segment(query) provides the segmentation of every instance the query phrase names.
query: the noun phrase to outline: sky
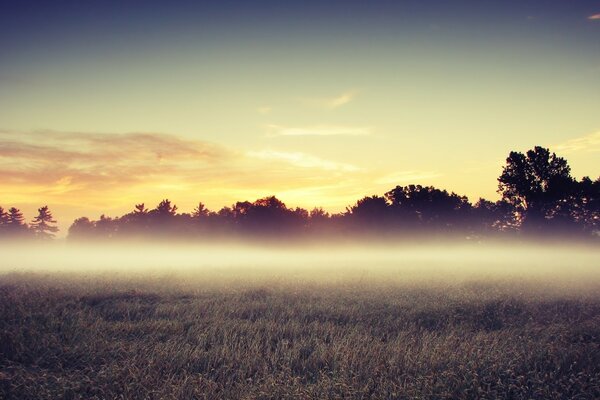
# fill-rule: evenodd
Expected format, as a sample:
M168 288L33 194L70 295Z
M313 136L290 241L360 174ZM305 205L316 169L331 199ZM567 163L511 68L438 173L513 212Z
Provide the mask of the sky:
M541 145L568 159L574 176L600 176L600 1L426 1L159 1L0 1L0 207L19 206L30 220L38 207L48 204L64 230L78 216L121 215L143 201L150 207L167 197L188 213L200 200L214 211L238 201L275 195L294 208L320 206L335 213L366 195L381 194L400 184L433 185L471 198L498 199L497 180L508 153Z

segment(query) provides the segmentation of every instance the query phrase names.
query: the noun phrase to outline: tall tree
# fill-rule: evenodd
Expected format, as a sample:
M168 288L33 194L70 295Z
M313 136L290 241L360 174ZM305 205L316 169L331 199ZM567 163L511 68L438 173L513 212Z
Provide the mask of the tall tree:
M352 206L347 208L345 216L349 222L351 227L359 232L363 231L367 232L368 231L374 232L387 230L390 225L390 208L385 198L377 195L367 196L359 200Z
M135 204L133 211L121 217L118 222L119 228L118 230L124 233L131 234L140 234L146 231L148 227L149 212L144 203Z
M397 186L385 194L385 198L389 202L393 217L406 227L419 225L423 227L438 228L445 228L456 227L464 223L467 217L471 206L466 197L438 189L432 186L410 185L404 187Z
M94 222L94 227L97 234L97 237L102 238L110 238L114 237L118 233L119 229L118 219L114 219L103 214L100 217L100 219Z
M18 236L26 234L28 231L28 227L26 223L25 224L25 219L22 212L18 209L12 206L8 211L8 218L7 223L8 233L12 235L16 235Z
M270 235L292 230L299 227L303 224L301 212L297 213L290 209L280 200L273 196L270 196L258 199L249 205L245 203L237 203L235 207L240 206L241 218L239 221L243 229L260 234L265 234Z
M473 228L477 231L482 231L486 232L493 231L505 232L514 230L515 228L513 210L512 206L503 200L498 200L496 203L480 198L478 202L472 207L471 214Z
M593 181L588 177L583 177L576 185L576 190L573 197L569 203L570 215L573 221L579 225L584 232L594 234L600 232L600 177Z
M86 217L82 217L76 219L70 227L68 231L68 235L69 239L89 239L94 235L95 231L95 223Z
M8 214L4 209L4 208L0 206L0 235L2 235L6 233L8 229Z
M35 236L42 239L48 239L53 238L55 234L59 229L55 226L56 222L53 218L52 214L49 209L47 205L38 209L38 215L35 217L30 225L30 227Z
M194 209L191 215L192 217L197 219L202 218L209 216L210 212L202 202L199 202L197 206Z
M168 217L175 216L177 208L177 206L171 203L171 201L167 199L163 199L157 206L154 210L152 210L154 213L160 216L166 216Z
M545 148L538 146L524 154L512 151L507 159L501 175L498 179L498 191L502 196L502 198L514 207L522 225L529 227L540 227L555 207L560 207L561 201L568 197L573 190L574 181L570 174L570 168L565 159L557 156Z
M144 215L148 213L148 209L145 207L145 203L141 203L135 205L133 213L136 214L140 214Z

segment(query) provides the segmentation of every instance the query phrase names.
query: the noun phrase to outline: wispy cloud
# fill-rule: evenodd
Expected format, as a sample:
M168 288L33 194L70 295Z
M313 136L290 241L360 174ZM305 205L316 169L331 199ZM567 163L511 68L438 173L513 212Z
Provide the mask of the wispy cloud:
M262 106L256 109L259 114L266 115L272 112L272 107L268 106Z
M264 160L275 160L284 161L296 166L304 168L314 168L333 171L351 172L361 170L357 167L349 164L336 162L319 158L311 155L299 152L285 152L269 150L264 150L260 151L253 151L246 153L251 157L258 158Z
M346 104L353 100L356 96L358 94L354 91L349 91L331 99L329 99L327 103L330 108L337 108Z
M600 131L598 132L592 133L581 137L568 140L562 143L556 145L551 148L555 151L567 153L580 152L600 152Z
M440 177L442 175L435 171L417 171L410 170L406 171L400 171L385 175L375 180L375 183L380 184L416 184L421 181L428 180L434 178Z
M98 193L131 189L137 185L146 185L150 182L185 180L194 177L201 182L209 174L212 178L235 156L234 152L206 142L189 140L170 135L150 133L106 134L45 131L29 132L12 132L0 131L0 193L18 188L17 192L27 191L50 197L69 195L76 201L83 201L78 195L94 198Z
M349 103L355 99L359 92L352 90L350 90L333 97L313 98L307 98L301 99L304 104L315 107L327 109L335 109Z
M266 125L270 135L275 136L333 136L338 135L359 136L370 135L374 129L370 127L337 126L325 125L320 125L308 127L288 127L270 124L271 125Z
M600 13L596 14L594 14L587 17L588 20L599 20L600 22Z
M173 196L197 202L199 195L202 200L219 204L265 194L292 193L339 185L358 179L359 168L349 164L337 162L302 153L267 150L250 153L198 140L157 133L138 133L114 134L43 131L33 132L14 132L0 131L0 200L12 203L57 204L74 208L83 204L90 209L103 210L131 205L133 201L153 201L164 196ZM311 203L319 206L323 199L315 198ZM360 185L348 185L342 187L355 188Z

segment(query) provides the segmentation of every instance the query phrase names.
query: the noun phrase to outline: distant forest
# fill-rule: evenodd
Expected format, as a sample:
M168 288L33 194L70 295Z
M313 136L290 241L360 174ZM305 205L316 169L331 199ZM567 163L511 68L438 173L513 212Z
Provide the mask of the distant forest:
M518 234L547 235L569 234L579 236L600 237L600 177L593 181L588 176L578 181L571 176L567 161L539 145L526 153L510 152L498 181L498 192L502 195L501 200L494 202L480 198L474 205L466 197L430 186L412 185L395 187L384 194L364 197L341 213L331 214L320 208L310 210L288 207L273 195L252 202L242 201L213 212L200 203L191 213L178 213L178 207L169 200L164 200L151 210L143 203L137 204L131 212L119 217L102 216L96 221L83 216L75 220L68 230L68 238L74 240L132 238L213 238L236 237L253 239L258 238L271 238L373 235L408 236L429 235L475 237ZM6 211L0 206L0 235L5 238L28 238L51 239L58 230L48 206L38 209L38 215L28 225L19 209L13 207Z

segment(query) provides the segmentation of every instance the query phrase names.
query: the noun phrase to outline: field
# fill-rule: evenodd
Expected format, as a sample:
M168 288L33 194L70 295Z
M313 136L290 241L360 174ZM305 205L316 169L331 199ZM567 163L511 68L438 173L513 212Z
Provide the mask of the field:
M315 276L316 267L281 271L211 268L193 274L183 271L130 272L6 271L0 274L0 398L13 399L196 399L369 399L600 399L600 284L597 273L566 272L562 275L471 274L449 277L447 272L420 276L413 270L394 271L387 265L380 274L370 269L336 267Z

